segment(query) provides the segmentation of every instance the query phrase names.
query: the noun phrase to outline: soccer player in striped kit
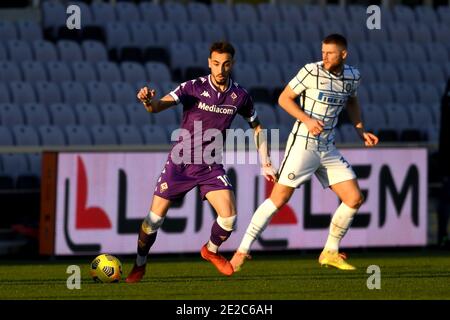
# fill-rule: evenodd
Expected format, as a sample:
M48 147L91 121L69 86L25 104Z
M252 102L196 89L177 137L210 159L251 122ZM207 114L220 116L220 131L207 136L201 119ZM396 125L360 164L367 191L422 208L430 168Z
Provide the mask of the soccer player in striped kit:
M346 257L339 253L339 244L349 228L354 216L364 200L353 170L350 165L336 148L334 140L334 131L340 112L346 107L351 121L366 147L374 147L378 142L378 138L373 134L366 131L361 120L360 109L356 94L360 79L359 70L345 64L347 53L347 40L340 34L331 34L322 41L322 61L306 64L288 84L280 95L278 102L283 109L296 119L294 126L287 142L284 159L278 172L278 180L273 189L269 198L264 201L255 212L239 247L230 262L235 271L239 271L249 255L251 246L267 226L271 218L282 206L288 202L294 191L315 174L324 188L330 187L342 202L334 214L330 224L328 238L318 260L320 264L335 267L342 270L352 270L356 268L345 261ZM300 97L300 105L295 101Z
M208 61L212 74L185 82L161 99L154 98L155 92L146 87L141 89L137 96L143 103L148 112L159 112L179 104L183 104L183 115L181 127L184 132L182 139L174 144L156 186L150 210L142 223L139 233L136 263L125 281L129 283L139 282L145 274L148 253L156 239L157 231L162 224L172 201L181 198L193 188L198 187L203 200L208 200L218 215L211 229L210 240L201 248L201 256L212 263L222 274L229 276L234 272L230 262L218 253L219 246L227 240L234 228L236 217L236 206L232 188L221 161L214 161L222 150L216 152L212 159L206 160L207 150L216 150L210 147L218 141L223 141L227 130L237 114L244 117L253 129L255 141L260 157L263 175L269 180L275 181L276 173L271 164L267 143L250 95L230 77L235 50L232 45L226 42L212 43ZM214 136L205 137L212 132Z

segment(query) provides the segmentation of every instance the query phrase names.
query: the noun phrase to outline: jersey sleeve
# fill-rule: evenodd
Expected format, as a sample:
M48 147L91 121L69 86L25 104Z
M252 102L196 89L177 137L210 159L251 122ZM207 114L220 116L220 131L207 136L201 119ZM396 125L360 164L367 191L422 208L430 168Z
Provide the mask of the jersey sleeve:
M181 103L185 105L187 101L192 99L195 95L194 84L196 80L192 80L185 82L180 84L180 85L168 94L174 99L177 104Z
M254 105L253 100L249 94L247 94L246 98L243 105L238 111L238 112L248 123L252 122L257 118L257 114Z
M357 95L357 91L359 87L361 78L360 74L358 70L354 69L354 71L353 71L355 75L354 85L352 87L352 91L350 95L352 97L356 97Z
M308 88L308 82L310 79L312 75L311 74L310 65L305 65L304 67L300 69L296 76L288 83L289 87L298 95Z

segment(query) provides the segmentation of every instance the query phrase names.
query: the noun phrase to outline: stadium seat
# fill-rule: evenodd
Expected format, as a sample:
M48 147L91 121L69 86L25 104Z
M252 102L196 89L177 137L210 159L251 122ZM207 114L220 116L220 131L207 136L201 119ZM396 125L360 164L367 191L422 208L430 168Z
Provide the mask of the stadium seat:
M97 81L97 76L94 69L92 64L90 62L86 61L78 61L71 63L71 67L74 78L74 80L81 83L85 83L91 81Z
M1 42L0 44L0 61L8 60L7 59L7 53L5 48L3 44Z
M18 64L14 62L8 61L0 61L0 82L7 83L13 81L22 81L22 78L20 70Z
M427 61L427 57L424 49L421 45L416 43L407 42L403 44L403 45L405 52L406 59L408 62L412 62L417 64L419 63L423 63Z
M294 42L298 41L297 32L295 27L296 26L289 23L282 21L281 22L277 22L271 25L273 32L275 41L282 44L286 45L287 43Z
M145 65L147 73L148 79L153 82L158 83L164 82L167 81L171 81L171 76L170 71L166 65L158 62L147 62Z
M217 41L222 40L226 38L226 35L224 27L222 25L211 22L209 23L204 23L200 24L200 28L203 34L203 41L205 41L208 45L208 50L209 48L210 43Z
M91 10L94 20L94 24L105 25L112 21L116 21L117 19L114 8L110 3L98 2L93 2L91 5Z
M63 131L59 128L61 127L50 125L42 125L44 126L39 126L38 131L38 132L40 136L41 144L44 146L62 146L66 145L65 137L64 136Z
M261 22L255 22L257 23L252 23L248 25L248 30L250 34L253 43L254 42L260 44L264 44L268 42L274 41L274 36L273 36L271 28L267 25Z
M0 104L4 103L8 103L11 102L10 97L9 91L7 87L4 83L0 83Z
M177 42L180 40L174 22L160 22L162 23L157 23L153 25L153 30L156 37L156 41L154 45L165 47L169 46L172 42Z
M349 124L342 124L339 128L338 130L340 135L340 138L346 143L359 143L362 141L361 140L356 131L353 125Z
M303 66L296 63L284 63L279 67L281 67L280 70L282 74L283 84L286 85L290 81L297 75L299 71Z
M439 103L441 99L441 95L437 90L435 86L435 85L427 83L418 83L416 84L415 85L415 90L419 97L418 102L421 103L430 105L431 104Z
M144 139L144 143L146 144L161 145L165 145L169 143L170 142L167 134L163 126L157 125L145 125L141 127L141 131Z
M189 17L187 9L185 5L180 3L173 2L169 2L167 3L163 3L162 6L163 9L166 17L168 21L172 22L181 23L187 22L189 21Z
M41 153L27 153L26 156L29 168L29 173L39 177L41 176L42 166L42 157Z
M153 124L164 125L178 125L180 124L180 120L178 118L177 113L174 109L178 107L174 107L159 113L152 114L152 118Z
M101 42L93 40L85 40L81 45L82 51L83 49L84 58L87 62L91 62L93 63L97 62L106 61L108 60L108 55L106 50L104 46Z
M290 61L291 59L289 54L288 49L283 43L277 42L269 42L264 44L263 45L264 51L266 52L267 56L267 61L271 63L275 63L279 65Z
M349 65L354 66L354 67L358 66L362 63L361 60L360 54L356 45L352 44L348 44L347 47L348 56L347 54L346 64Z
M119 22L109 22L106 26L107 48L110 49L115 48L119 48L131 45L132 41L131 42L131 37L126 24Z
M42 9L41 7L43 25L44 29L58 27L65 24L67 18L66 11L66 7L62 3L54 1L46 1L42 3Z
M124 62L120 64L120 69L122 73L123 79L124 81L129 83L144 82L148 79L146 75L145 70L142 65L134 62Z
M291 61L290 62L296 63L299 67L300 68L304 66L305 64L310 63L314 61L314 58L309 49L304 43L300 42L293 42L288 44L288 49L291 57Z
M26 125L35 127L35 128L40 126L43 125L49 125L50 123L50 118L46 108L45 105L41 104L33 103L27 103L22 106L22 109L25 117L25 121Z
M117 137L112 127L105 125L95 125L90 128L90 129L92 136L94 145L116 145L118 141L117 142Z
M83 85L79 82L77 82L65 81L60 84L63 100L65 103L70 104L85 103L88 101L88 97L85 89Z
M94 104L109 103L113 101L112 95L109 87L106 83L102 82L98 82L90 81L92 82L88 82L86 86L87 90L88 101Z
M1 124L4 126L8 126L21 125L25 123L23 114L21 108L17 105L12 104L8 103L1 103L0 106L0 116Z
M447 80L445 72L440 65L441 64L428 62L426 63L420 64L420 67L422 71L422 74L424 81L429 83L438 85L441 84L445 84ZM446 75L449 76L450 78L450 75Z
M155 43L155 36L152 29L150 24L146 22L136 21L132 21L127 24L129 30L130 36L131 42L130 40L130 45L141 48L142 49L150 43Z
M67 63L58 61L55 61L51 62L47 62L46 65L47 72L49 77L48 78L50 81L60 83L66 81L72 81L72 77L70 69Z
M432 34L430 29L427 24L423 23L414 23L413 25L409 25L409 32L411 35L411 40L416 43L426 44L427 43L432 39Z
M82 103L80 104L76 104L75 106L75 110L77 118L77 122L81 125L88 126L99 125L103 123L99 112L95 105L91 104Z
M319 24L321 32L321 37L323 38L330 34L337 33L342 34L346 36L343 24L338 21L334 20L326 20L324 21L320 21Z
M381 45L382 51L384 57L384 61L388 62L389 63L397 63L404 62L405 60L405 54L403 46L399 43L395 42L386 42Z
M126 110L127 116L131 125L140 126L154 123L152 120L152 116L153 114L146 111L143 106L142 103L131 103L126 106Z
M228 5L224 3L211 3L210 7L212 14L212 21L215 23L222 24L222 25L235 23L235 16L233 11L232 6Z
M188 13L189 21L194 21L211 22L212 20L212 14L209 9L209 8L210 7L203 3L195 2L189 2L186 7Z
M433 43L435 42L431 43L427 43L424 45L426 53L427 53L428 61L440 64L444 61L450 61L449 56L447 52L447 50L443 44L439 43Z
M372 63L383 62L383 56L381 52L380 47L379 45L371 42L361 42L361 43L357 45L357 46L362 54L362 59L364 63Z
M321 21L323 21L327 20L326 13L324 7L323 7L319 5L304 5L300 7L300 9L303 13L303 17L306 22L310 22L316 24Z
M418 5L414 7L415 15L418 21L421 23L429 25L436 22L439 19L437 13L433 8L433 7L425 5Z
M79 45L74 41L66 40L62 40L58 42L56 46L58 50L59 54L59 59L62 61L70 62L79 61L83 60L83 57L81 49Z
M6 42L6 46L8 53L9 59L10 61L19 62L31 60L33 60L33 57L32 52L30 46L27 42L19 40L8 40L10 41Z
M31 42L35 40L39 40L43 38L42 28L41 27L36 21L30 20L21 20L16 22L17 27L20 41L21 40Z
M320 31L316 24L309 21L301 24L301 26L297 23L292 26L296 27L298 38L302 43L308 43L315 47L320 48L318 49L320 52L322 36Z
M283 21L292 25L294 25L298 24L299 20L299 19L303 20L303 16L301 11L300 10L300 6L292 4L284 4L282 3L278 5L281 17L281 21Z
M11 40L15 40L19 39L17 30L13 22L9 21L0 21L0 41L3 43L7 42Z
M12 98L12 102L16 103L14 104L19 104L32 103L37 101L35 93L31 85L27 82L18 82L14 81L9 83Z
M31 45L34 57L34 60L45 62L56 61L58 58L58 56L56 48L54 44L48 41L42 40L36 40L31 43Z
M424 104L423 104L414 103L407 106L407 110L410 116L411 120L411 127L424 130L425 128L433 126L436 126L436 124L433 117L433 113L429 110L428 106Z
M405 129L410 128L411 119L406 109L401 104L395 103L389 103L384 105L383 104L387 117L387 122L390 129L396 130L399 135L401 131Z
M164 82L160 83L160 85L161 95L163 96L176 89L180 84L180 83L168 81L166 82Z
M442 23L434 23L430 26L433 34L433 38L434 42L441 43L447 43L447 41L450 37L450 27L448 24Z
M180 23L176 25L180 39L182 39L184 43L188 44L192 44L198 42L202 42L203 40L202 34L201 27L199 24L188 22L190 23Z
M116 16L118 21L128 23L135 21L139 21L140 19L141 18L137 7L136 4L128 2L118 2L115 6L115 10Z
M23 76L24 74L24 80L30 82L43 81L47 81L47 77L45 69L42 63L37 61L25 61L21 63L22 71Z
M265 54L265 50L264 50L263 46L258 43L250 42L245 42L247 43L242 43L240 47L242 51L242 53L241 57L243 56L242 62L243 61L249 63L262 63L267 61Z
M412 8L405 5L395 5L392 10L395 18L395 21L402 24L406 26L406 25L415 24L416 22L416 18L414 12Z
M233 5L234 15L238 23L254 23L258 22L258 15L254 5L246 3L235 3L237 4Z
M97 72L100 81L109 83L122 81L122 79L120 71L117 65L113 62L99 62L95 64L95 65Z
M70 125L65 127L65 131L67 139L67 144L73 146L78 146L91 145L92 143L92 139L89 132L85 126L74 125Z
M225 25L226 37L227 40L234 44L238 44L251 41L250 35L246 25L242 23L235 23L233 24L229 24Z
M279 69L277 65L269 63L260 63L256 65L259 77L259 85L261 85L266 88L272 89L272 90L283 85L281 74Z
M14 144L13 136L9 128L5 126L1 125L3 126L0 126L0 146L13 146ZM1 104L0 107L1 109Z
M374 64L368 63L363 63L358 66L358 70L360 71L361 77L363 80L365 84L372 84L377 82L377 71L378 71Z
M445 24L450 25L450 9L448 6L442 5L438 7L437 12L441 23Z
M401 81L404 82L417 83L422 81L421 71L418 69L416 64L412 63L405 62L403 63L399 63L397 66L399 73Z
M333 4L329 4L325 6L325 13L327 17L328 20L333 20L345 22L349 21L351 17L347 11L345 6L342 6Z
M161 5L157 3L147 2L141 2L137 5L139 6L139 10L144 20L144 21L154 23L160 22L164 22L166 18L163 10Z
M180 79L184 79L184 76L186 68L195 64L195 60L193 50L189 44L181 42L177 43L173 42L175 43L171 43L169 49L171 61L172 61L171 66L172 71L178 74Z
M353 23L356 23L360 25L364 25L366 22L367 16L368 18L366 11L367 7L360 5L349 5L347 8L350 19Z
M252 64L242 63L238 63L234 66L233 71L234 79L241 85L245 88L248 89L251 87L257 86L259 82L259 80L258 75L255 68Z
M380 82L384 82L393 83L400 82L400 77L394 64L385 62L383 63L377 63L373 65L373 70L375 71L376 77L376 81ZM364 76L364 81L365 79L365 75L361 75Z
M389 86L382 83L372 83L374 84L370 84L366 87L368 87L371 99L371 102L376 104L383 105L388 103L392 103L393 101L392 93Z
M117 134L118 138L119 144L124 145L139 145L143 144L143 139L139 130L137 126L129 125L119 125L116 129Z
M198 43L194 43L192 47L194 55L195 63L194 61L195 66L201 67L199 66L208 67L209 49L210 44L206 42L196 42Z
M360 24L352 22L348 22L343 24L343 32L347 39L348 43L348 44L352 44L355 45L361 42L367 41L368 37L365 32L365 29L360 27ZM344 21L348 21L346 20L341 20Z
M279 9L279 5L278 4L268 3L261 3L256 6L256 9L259 16L261 22L269 26L270 25L281 21L281 13Z
M3 172L15 179L20 175L25 173L29 171L28 168L28 164L27 159L25 154L21 153L5 153L1 154L1 158L3 166Z
M17 125L12 127L12 131L14 136L15 145L20 146L37 146L40 144L38 135L34 128L32 126L18 125Z
M124 106L130 103L136 102L137 100L136 93L132 85L128 83L124 82L115 82L111 83L111 90L113 97L113 101L118 104Z
M101 104L99 109L101 113L104 125L116 126L119 125L125 125L128 123L126 114L122 106L121 106L117 104L110 103L106 104Z
M276 109L271 106L271 105L263 103L255 103L255 109L258 115L258 117L261 121L263 127L269 129L274 128L278 128L279 126L279 118ZM245 130L248 127L244 127Z
M59 103L57 104L52 104L48 106L48 109L52 125L57 125L63 127L69 125L75 125L76 123L76 117L72 107L68 104Z
M40 81L35 83L35 87L37 95L37 101L42 104L47 105L54 103L58 103L62 102L61 93L59 89L58 85L52 82L42 81Z
M414 91L412 87L406 83L392 83L391 86L392 86L392 90L394 97L394 101L399 104L404 105L408 105L413 103L417 101L417 99Z
M390 38L389 35L389 27L387 26L385 27L380 29L376 29L368 30L367 35L368 33L368 38L367 42L369 42L375 45L380 45L383 43L388 42ZM364 24L365 26L365 21Z
M361 112L364 124L366 128L370 131L374 132L379 130L382 126L386 125L387 121L387 117L384 109L379 105L369 103L361 105Z

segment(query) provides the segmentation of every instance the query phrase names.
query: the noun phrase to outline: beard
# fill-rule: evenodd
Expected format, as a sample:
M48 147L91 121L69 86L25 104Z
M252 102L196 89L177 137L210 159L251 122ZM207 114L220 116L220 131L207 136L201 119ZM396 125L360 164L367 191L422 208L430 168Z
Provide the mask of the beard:
M223 75L220 81L217 76L214 76L214 81L215 79L216 84L221 85L227 84L226 83L228 79L228 77L224 77Z

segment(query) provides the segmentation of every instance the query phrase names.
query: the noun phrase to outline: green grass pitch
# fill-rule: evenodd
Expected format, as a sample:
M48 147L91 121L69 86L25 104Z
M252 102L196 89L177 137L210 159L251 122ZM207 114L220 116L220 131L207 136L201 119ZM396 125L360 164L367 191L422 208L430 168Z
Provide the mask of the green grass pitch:
M349 261L357 267L357 271L342 271L331 268L321 268L317 262L317 254L308 253L294 254L278 254L271 255L256 252L252 260L247 263L242 271L230 277L221 276L210 263L202 260L200 256L171 257L163 256L150 257L147 273L143 281L136 284L128 284L122 281L131 268L133 259L122 259L124 270L123 279L119 284L95 284L89 276L89 258L82 260L57 260L52 262L4 261L0 262L0 299L120 299L209 300L273 300L384 299L427 299L450 300L450 256L449 252L424 249L420 250L351 252ZM67 267L74 264L79 265L82 271L81 289L68 290L65 282L69 276L66 272ZM366 281L371 275L366 272L369 265L378 265L381 271L381 289L368 290ZM224 254L229 258L231 253Z

